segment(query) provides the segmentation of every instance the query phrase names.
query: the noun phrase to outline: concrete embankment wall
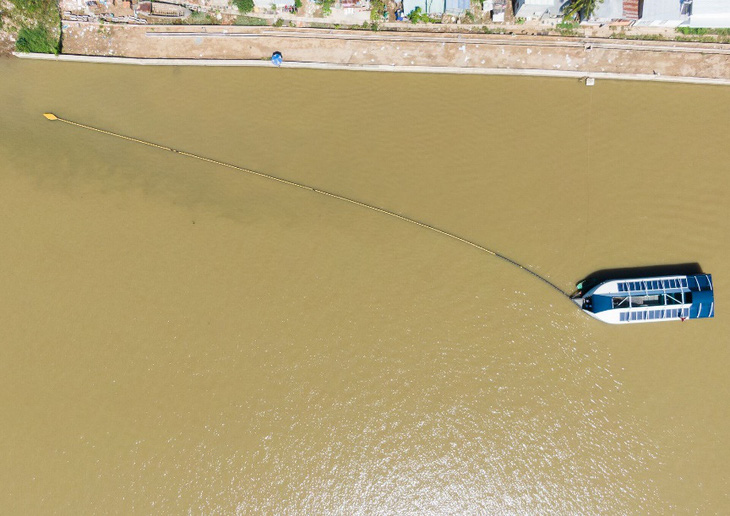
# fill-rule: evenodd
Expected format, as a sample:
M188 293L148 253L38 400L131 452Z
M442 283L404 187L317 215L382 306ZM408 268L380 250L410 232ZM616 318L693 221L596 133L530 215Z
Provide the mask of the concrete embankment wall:
M118 62L134 64L232 66L272 66L268 60L275 50L283 53L285 67L332 69L504 75L525 75L580 78L584 77L719 84L730 84L730 47L721 45L666 42L624 41L566 38L499 36L468 34L395 33L356 31L334 31L311 29L282 29L241 27L107 26L100 31L96 25L72 22L64 28L64 55L55 59Z

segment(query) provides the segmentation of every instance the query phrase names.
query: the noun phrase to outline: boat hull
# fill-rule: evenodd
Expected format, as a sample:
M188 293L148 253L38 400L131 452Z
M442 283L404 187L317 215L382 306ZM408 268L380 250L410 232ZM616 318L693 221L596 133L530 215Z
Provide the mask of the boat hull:
M571 298L588 315L608 324L625 324L676 321L681 321L714 317L714 288L711 275L706 274L650 277L633 279L618 279L606 281L594 286L584 293L580 289Z

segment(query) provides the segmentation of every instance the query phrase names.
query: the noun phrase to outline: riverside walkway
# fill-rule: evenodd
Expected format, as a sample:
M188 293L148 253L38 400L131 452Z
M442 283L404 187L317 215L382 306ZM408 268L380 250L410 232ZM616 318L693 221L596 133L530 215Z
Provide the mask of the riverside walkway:
M608 78L725 84L730 83L730 48L726 45L660 41L632 41L605 39L491 35L479 34L373 32L368 31L226 26L105 26L101 33L96 25L80 22L68 22L64 29L64 55L135 58L154 64L166 64L164 60L178 60L174 64L196 64L249 66L270 65L267 61L275 50L283 53L285 67L460 73L471 74L497 74Z

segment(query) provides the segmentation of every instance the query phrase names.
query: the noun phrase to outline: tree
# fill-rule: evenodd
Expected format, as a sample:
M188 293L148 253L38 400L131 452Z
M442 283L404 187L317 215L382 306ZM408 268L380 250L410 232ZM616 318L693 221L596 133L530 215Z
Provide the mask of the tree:
M590 18L595 10L598 3L602 3L604 0L570 0L569 3L564 12L564 19L577 19L581 20Z
M247 13L253 11L254 7L254 0L234 0L235 5L241 13Z

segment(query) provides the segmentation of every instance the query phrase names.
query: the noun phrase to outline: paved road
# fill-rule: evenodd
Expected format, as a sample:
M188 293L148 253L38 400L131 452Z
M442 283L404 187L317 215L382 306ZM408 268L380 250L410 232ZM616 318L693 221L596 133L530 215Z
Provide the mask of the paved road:
M470 45L506 45L526 47L537 46L550 47L582 48L587 51L596 48L659 52L675 52L705 54L717 54L730 55L730 48L717 48L702 46L689 46L681 43L669 42L661 44L632 41L616 42L593 38L584 38L567 40L544 37L539 39L491 38L469 35L438 35L430 36L386 33L354 33L349 31L340 33L322 31L315 33L299 31L293 32L282 30L272 30L253 33L191 31L159 32L148 31L145 35L149 37L175 38L182 37L229 38L284 38L330 40L441 43L456 43Z

